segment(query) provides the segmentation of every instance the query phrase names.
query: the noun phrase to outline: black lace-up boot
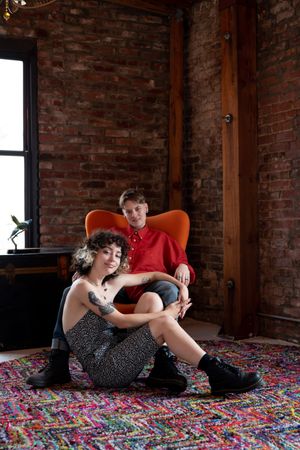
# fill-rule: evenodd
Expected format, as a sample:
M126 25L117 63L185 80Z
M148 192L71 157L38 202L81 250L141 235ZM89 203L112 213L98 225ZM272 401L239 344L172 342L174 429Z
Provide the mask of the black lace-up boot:
M38 372L28 377L26 383L34 387L38 388L42 388L50 386L56 384L63 384L69 382L71 378L69 370L69 352L57 349L50 351L48 364L42 369Z
M147 386L154 388L166 388L173 392L179 393L184 391L187 386L187 381L185 377L181 374L179 372L174 362L175 357L174 357L166 346L163 346L156 352L154 366L148 377L146 381Z
M225 362L217 357L212 357L207 354L205 354L200 361L198 368L204 370L208 376L212 395L220 395L228 393L240 393L252 390L262 385L262 380L260 376L257 372L245 372Z

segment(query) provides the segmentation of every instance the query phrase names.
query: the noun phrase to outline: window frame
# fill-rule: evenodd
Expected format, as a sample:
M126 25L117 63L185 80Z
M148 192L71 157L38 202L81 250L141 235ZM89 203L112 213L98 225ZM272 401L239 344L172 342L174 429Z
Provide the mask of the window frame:
M24 156L24 193L25 215L24 219L32 219L32 222L28 230L25 234L25 247L39 247L39 208L38 204L39 200L38 169L38 130L37 107L37 44L35 39L17 39L2 37L0 39L0 58L3 59L17 60L22 61L24 70L23 75L23 115L24 145L22 151L0 150L0 155L11 156L9 157Z

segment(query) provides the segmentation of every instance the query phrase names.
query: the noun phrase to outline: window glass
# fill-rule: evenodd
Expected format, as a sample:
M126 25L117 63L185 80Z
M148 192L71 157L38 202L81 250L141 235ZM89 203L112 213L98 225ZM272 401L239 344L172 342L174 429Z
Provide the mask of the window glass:
M1 91L0 114L0 150L22 151L24 149L23 126L23 62L16 60L0 59L0 86L2 87Z
M15 226L15 225L11 218L11 215L15 215L19 221L25 220L24 213L24 158L17 156L12 157L8 156L0 156L0 182L1 204L0 227L0 246L1 250L6 252L7 249L15 249L14 245L12 241L8 239ZM15 242L18 248L24 248L25 237L23 232L15 238Z
M29 229L18 236L15 241L19 250L25 247L39 247L38 190L38 137L37 114L37 44L36 39L20 39L0 37L0 134L0 249L2 253L6 253L7 249L14 249L14 244L8 238L15 226L10 215L16 216L19 221L32 219Z

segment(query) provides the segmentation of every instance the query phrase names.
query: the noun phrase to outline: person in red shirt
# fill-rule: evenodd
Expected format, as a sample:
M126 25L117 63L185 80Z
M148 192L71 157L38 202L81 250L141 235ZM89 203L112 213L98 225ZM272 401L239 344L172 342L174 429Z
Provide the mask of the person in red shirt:
M142 192L135 189L128 189L120 196L119 205L128 223L127 229L115 229L116 231L121 232L126 236L130 245L129 256L130 269L131 273L137 273L153 271L158 271L172 275L187 286L195 281L195 274L194 270L188 262L187 256L185 252L180 246L177 241L164 232L147 226L146 221L146 216L148 212L148 205ZM156 282L145 288L144 286L137 286L130 288L126 288L127 299L124 294L118 296L117 301L121 303L137 303L141 296L146 292L157 292L157 287L161 286L169 293L167 294L160 288L158 293L162 295L162 300L165 307L177 298L178 290L175 285L167 282ZM169 288L173 292L168 292Z
M188 262L186 253L174 239L162 231L148 227L146 223L146 218L149 208L143 193L136 189L129 189L120 194L119 205L128 223L128 227L124 229L114 229L114 231L122 232L126 237L130 246L128 256L131 273L138 273L158 271L171 275L187 286L195 280L195 271ZM35 387L42 387L69 382L71 378L69 370L69 348L62 327L62 312L67 294L70 288L66 288L63 294L53 335L48 365L39 372L32 375L25 382ZM147 311L158 312L177 300L178 296L178 289L176 285L167 281L156 281L149 284L121 289L115 300L118 303L135 303L139 302L134 312L138 313ZM171 391L179 393L185 390L187 386L187 379L179 373L174 362L174 357L170 352L167 346L162 346L155 356L154 366L145 383L151 387L167 388Z

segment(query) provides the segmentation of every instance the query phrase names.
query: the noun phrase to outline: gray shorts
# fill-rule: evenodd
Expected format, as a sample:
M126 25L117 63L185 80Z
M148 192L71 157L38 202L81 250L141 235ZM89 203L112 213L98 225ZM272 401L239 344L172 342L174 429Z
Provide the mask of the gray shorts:
M144 292L152 292L156 293L161 297L164 307L165 307L177 300L179 291L177 286L171 282L165 281L155 281L155 282L145 285ZM125 289L121 289L118 293L115 299L117 303L129 304L133 302L129 297Z

